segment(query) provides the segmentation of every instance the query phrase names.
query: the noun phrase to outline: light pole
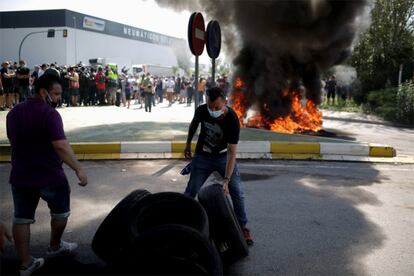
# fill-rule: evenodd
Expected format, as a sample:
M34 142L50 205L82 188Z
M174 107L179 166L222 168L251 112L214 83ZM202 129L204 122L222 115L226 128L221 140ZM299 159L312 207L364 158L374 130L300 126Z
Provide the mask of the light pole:
M77 39L76 24L76 18L77 17L73 16L74 26L74 33L75 49L75 64L77 64Z
M35 31L37 32L32 32L27 34L22 40L19 46L18 59L19 62L21 59L21 50L23 43L26 39L28 37L31 35L39 33L46 33L49 31Z

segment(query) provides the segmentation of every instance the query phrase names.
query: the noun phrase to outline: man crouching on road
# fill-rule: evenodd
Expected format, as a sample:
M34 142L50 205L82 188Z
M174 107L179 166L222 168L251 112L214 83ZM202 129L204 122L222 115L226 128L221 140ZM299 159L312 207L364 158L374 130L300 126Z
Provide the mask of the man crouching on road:
M46 254L47 258L72 254L77 247L77 243L71 243L61 240L70 212L70 188L62 166L62 161L75 171L79 180L79 185L83 186L87 185L87 177L76 158L72 149L65 137L62 120L55 108L61 97L62 89L60 79L52 74L44 74L35 82L35 96L16 106L7 116L7 133L11 146L11 162L12 166L10 180L14 204L13 236L17 253L21 261L20 275L29 275L44 264L44 258L32 258L30 251L30 224L34 223L35 212L40 198L47 202L51 215L51 229L50 244Z
M236 161L237 144L239 140L240 126L238 117L232 109L226 105L226 97L221 88L214 87L207 90L207 103L198 107L190 125L184 154L186 158L191 158L191 142L200 122L201 124L201 130L197 144L194 158L192 162L190 179L185 190L185 194L190 196L195 197L202 186L212 172L217 171L223 178L223 188L225 193L230 193L233 203L236 216L242 228L247 245L253 245L253 240L249 230L246 226L247 222L247 218L245 210L244 195L241 186L241 182L240 175Z

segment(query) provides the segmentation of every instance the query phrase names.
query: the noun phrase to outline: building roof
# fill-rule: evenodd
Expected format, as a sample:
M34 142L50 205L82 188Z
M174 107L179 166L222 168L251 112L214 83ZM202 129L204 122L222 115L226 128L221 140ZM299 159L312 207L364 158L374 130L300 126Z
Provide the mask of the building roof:
M185 43L185 40L170 36L142 29L97 17L84 14L65 9L59 9L55 10L42 10L20 11L8 11L0 12L0 29L5 28L46 28L67 27L74 28L86 31L90 31L129 39L170 46L177 43Z

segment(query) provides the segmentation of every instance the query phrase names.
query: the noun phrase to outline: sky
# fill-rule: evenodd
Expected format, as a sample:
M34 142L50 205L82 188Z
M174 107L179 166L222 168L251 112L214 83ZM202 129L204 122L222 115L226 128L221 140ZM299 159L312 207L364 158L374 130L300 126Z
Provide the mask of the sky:
M55 9L67 9L113 21L156 32L180 38L187 39L187 34L188 20L191 14L190 11L183 11L179 13L169 9L161 8L156 4L154 0L118 0L114 1L94 0L10 0L0 0L0 11L34 10ZM204 52L200 59L200 63L206 63L210 61L204 48Z

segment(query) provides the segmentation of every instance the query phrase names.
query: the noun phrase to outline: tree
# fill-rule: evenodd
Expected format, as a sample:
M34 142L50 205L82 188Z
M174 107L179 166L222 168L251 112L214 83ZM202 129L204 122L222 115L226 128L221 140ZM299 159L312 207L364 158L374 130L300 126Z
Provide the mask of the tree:
M414 0L376 0L375 5L371 13L372 19L372 23L370 27L367 31L361 38L349 62L350 65L356 68L361 85L361 94L355 97L356 102L366 102L366 92L385 88L387 86L396 86L398 83L398 76L400 65L403 64L406 69L403 72L403 81L412 77L412 70L406 70L412 68L414 57L414 37L413 33L414 29Z

